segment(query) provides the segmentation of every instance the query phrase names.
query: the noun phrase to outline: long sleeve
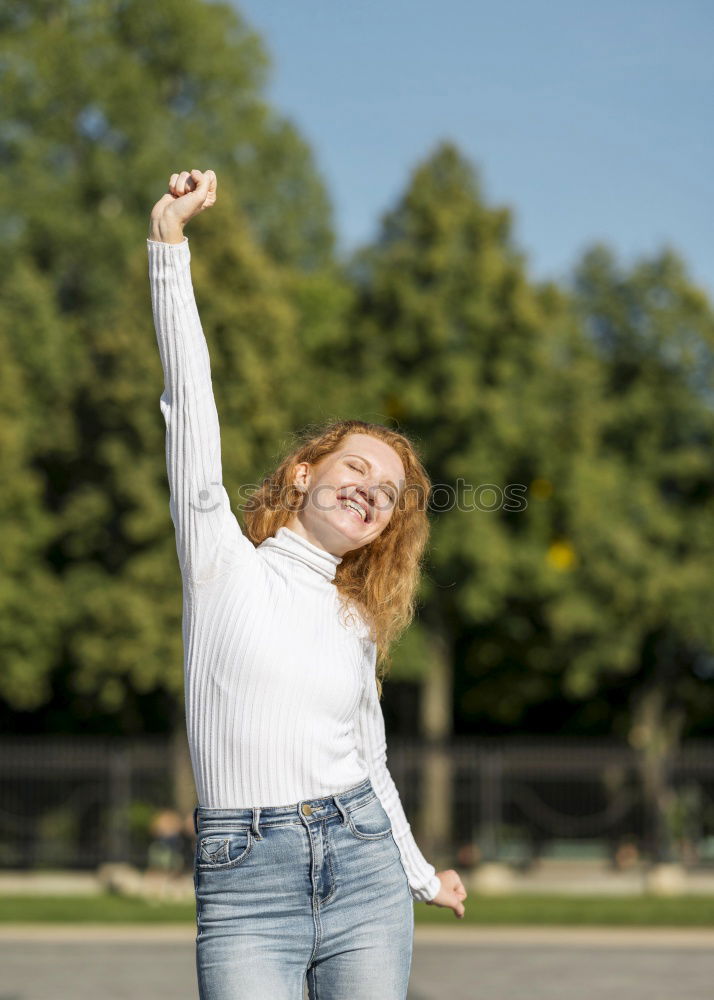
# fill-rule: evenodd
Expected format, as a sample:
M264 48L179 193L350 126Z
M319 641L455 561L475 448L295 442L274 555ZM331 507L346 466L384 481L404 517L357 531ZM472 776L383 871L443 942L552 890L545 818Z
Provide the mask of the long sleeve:
M376 654L374 643L370 643L372 650L372 668L368 670L365 685L357 712L355 731L359 750L367 765L372 784L391 822L393 835L399 849L413 900L427 902L437 895L441 886L435 867L426 861L415 842L396 787L386 764L387 749L384 719L378 695L374 673L374 658Z
M211 580L237 564L255 558L255 547L241 531L222 481L220 431L211 378L209 355L195 300L191 278L189 240L176 244L147 240L152 309L165 383L160 405L166 426L166 459L170 496L170 512L175 528L177 552L183 577L197 584Z

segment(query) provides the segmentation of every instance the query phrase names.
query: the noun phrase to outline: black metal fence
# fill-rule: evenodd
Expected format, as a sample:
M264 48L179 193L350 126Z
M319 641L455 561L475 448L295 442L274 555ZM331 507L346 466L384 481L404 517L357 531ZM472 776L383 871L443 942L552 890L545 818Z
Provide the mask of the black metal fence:
M389 766L413 829L425 854L463 865L498 859L525 867L542 856L602 857L618 865L624 857L645 857L651 838L651 811L645 797L637 753L629 747L600 742L533 742L498 740L466 740L437 748L393 737L389 743ZM125 740L49 738L0 738L0 869L91 869L106 861L126 861L139 866L168 863L173 851L190 858L192 833L191 810L176 811L175 752L166 739ZM714 740L687 743L668 764L665 797L660 807L673 858L690 867L714 867Z
M598 741L467 740L438 751L414 744L397 746L390 751L390 767L399 786L398 775L402 774L411 813L427 836L426 842L432 854L469 864L498 859L526 869L542 857L604 859L616 867L626 867L636 861L673 860L692 868L714 868L714 741L689 741L663 768L663 786L656 802L645 793L641 755L627 745ZM428 837L429 798L440 797L449 815L449 824ZM435 755L445 758L429 780L429 758ZM425 799L425 780L432 793Z

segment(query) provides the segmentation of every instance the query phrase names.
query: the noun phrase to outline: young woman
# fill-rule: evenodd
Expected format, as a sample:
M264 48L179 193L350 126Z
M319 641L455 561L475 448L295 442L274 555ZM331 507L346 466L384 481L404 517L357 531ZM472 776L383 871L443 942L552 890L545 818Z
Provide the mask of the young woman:
M160 406L165 422L170 504L183 583L183 631L187 729L199 804L194 812L197 837L194 871L197 910L196 957L200 1000L301 1000L306 979L312 1000L405 1000L411 964L414 900L448 907L463 918L466 892L455 870L436 872L418 850L388 768L376 661L411 618L420 562L429 531L424 502L430 483L407 438L380 425L348 420L328 426L287 457L247 505L245 534L233 513L222 479L219 425L212 387L209 357L193 293L185 223L216 201L216 174L195 170L171 175L168 190L152 208L148 249L153 315L165 380Z

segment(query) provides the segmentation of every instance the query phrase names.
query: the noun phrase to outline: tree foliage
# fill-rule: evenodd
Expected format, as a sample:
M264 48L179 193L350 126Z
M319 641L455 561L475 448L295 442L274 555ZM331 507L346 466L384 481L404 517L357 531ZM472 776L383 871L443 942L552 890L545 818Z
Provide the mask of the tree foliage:
M0 331L6 351L8 470L0 497L3 510L17 510L7 565L13 574L0 613L7 667L0 675L0 694L11 708L29 709L48 703L42 726L118 727L130 731L157 724L181 704L181 600L164 465L164 426L158 405L163 381L152 325L145 246L149 212L174 170L211 166L221 178L221 204L190 231L195 286L209 346L222 427L225 476L240 501L238 486L258 481L298 420L317 419L332 396L317 397L305 376L304 363L319 372L322 340L333 338L345 297L332 260L333 237L328 198L308 148L292 125L275 114L262 97L268 63L261 42L229 4L183 0L151 5L130 0L80 0L42 3L26 0L3 12L0 149L4 180L1 198Z
M619 732L645 748L655 729L678 739L686 727L705 729L711 716L714 638L707 600L714 541L712 474L714 322L711 305L671 249L624 269L606 247L592 247L576 266L572 288L535 284L515 243L509 210L487 204L473 166L451 142L441 142L416 166L373 242L345 261L336 260L328 195L306 142L262 97L270 65L260 40L230 4L189 0L150 4L128 0L22 0L1 11L0 156L5 181L0 194L0 432L5 474L0 481L0 528L5 574L0 591L0 697L3 721L50 729L137 731L172 726L182 710L181 598L165 472L161 369L152 328L145 246L149 210L174 170L212 167L219 176L219 205L190 229L194 284L209 348L221 424L225 480L236 501L272 467L297 427L329 418L357 416L401 428L416 440L436 487L432 502L433 532L418 621L395 652L394 675L418 680L431 668L435 648L447 651L455 682L457 720L463 731Z
M443 633L451 644L461 724L509 727L535 715L544 702L557 705L558 715L545 714L539 725L568 731L612 729L632 738L640 689L661 688L662 671L679 679L667 688L683 716L704 718L709 699L701 674L714 646L704 605L711 554L712 311L705 297L692 284L671 250L622 274L606 250L594 247L581 262L573 290L533 286L511 241L508 212L484 205L474 170L451 143L443 143L416 169L396 208L385 216L378 240L355 257L351 272L358 290L356 336L346 349L360 357L360 378L374 387L376 407L419 440L436 485L433 545L420 628ZM412 635L395 663L400 674L408 673L410 661L428 670L428 644ZM655 668L652 646L669 637Z

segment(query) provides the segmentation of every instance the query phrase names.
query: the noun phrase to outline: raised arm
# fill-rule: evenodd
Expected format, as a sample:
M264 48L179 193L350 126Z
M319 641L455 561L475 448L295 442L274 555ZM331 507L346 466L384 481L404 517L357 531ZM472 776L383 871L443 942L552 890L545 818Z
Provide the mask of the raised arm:
M219 422L212 387L209 355L194 296L190 268L191 253L182 229L189 218L215 202L215 174L192 171L172 175L168 193L153 207L147 244L153 317L164 376L164 390L159 403L166 426L166 458L170 495L170 510L175 529L178 558L183 577L194 584L208 582L239 563L255 559L255 548L242 533L223 484Z

